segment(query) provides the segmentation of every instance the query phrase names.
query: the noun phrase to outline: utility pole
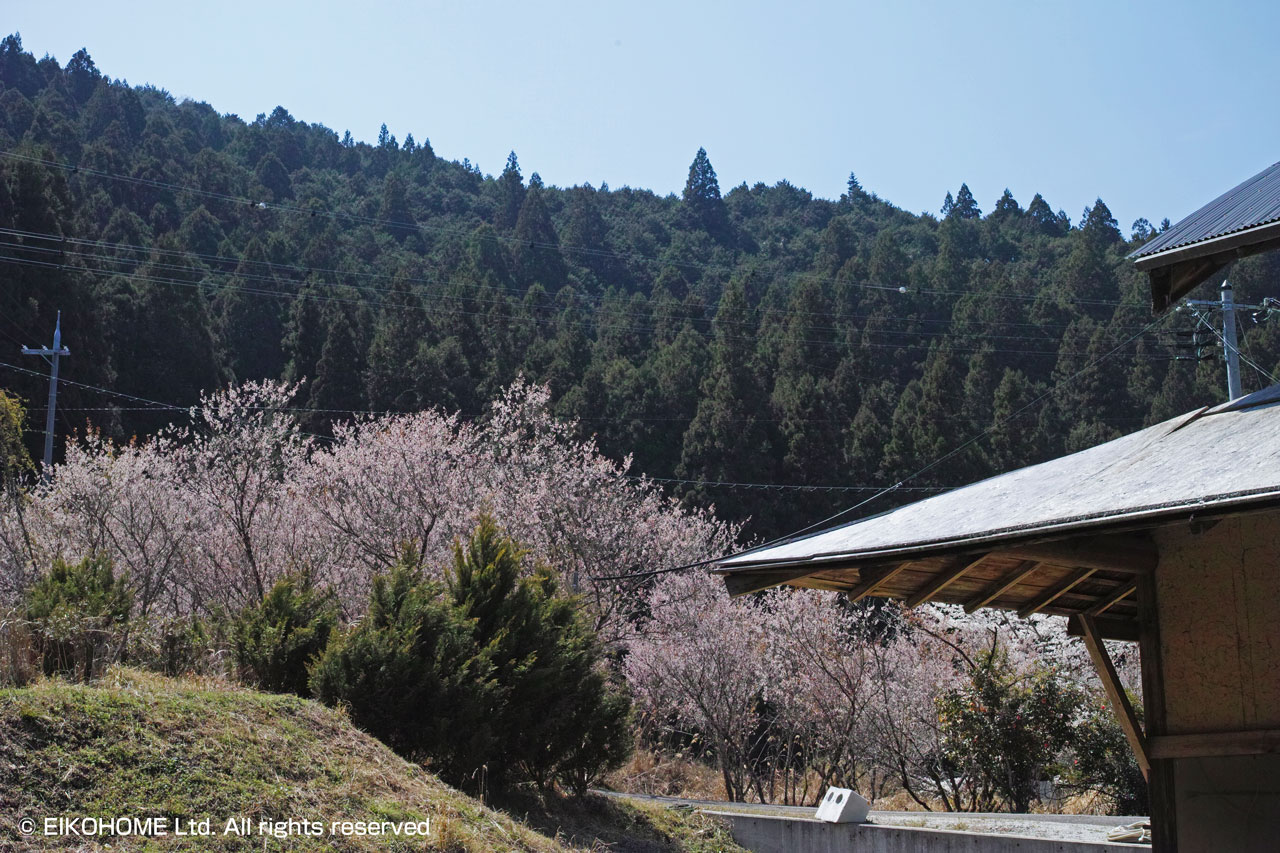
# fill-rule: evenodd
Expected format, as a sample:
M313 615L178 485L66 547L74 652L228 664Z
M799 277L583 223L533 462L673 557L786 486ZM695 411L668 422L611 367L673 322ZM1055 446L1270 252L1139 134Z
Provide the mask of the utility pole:
M1229 401L1243 396L1240 376L1239 353L1237 345L1236 319L1232 287L1227 279L1221 286L1221 309L1223 317L1223 347L1227 374Z
M1196 320L1221 340L1224 359L1226 366L1229 401L1243 396L1240 369L1240 355L1238 344L1236 312L1242 310L1254 311L1253 321L1265 320L1280 306L1274 298L1266 297L1261 305L1238 303L1234 301L1232 285L1225 279L1220 289L1220 300L1203 300L1187 299L1178 310L1189 310ZM1218 332L1213 322L1204 315L1209 311L1219 311L1222 315L1222 333ZM1187 358L1203 359L1209 356L1202 353L1202 346L1198 338L1191 344L1196 350L1196 356Z
M57 315L52 348L36 348L22 347L22 353L26 355L37 355L43 357L50 363L51 369L46 421L44 455L44 476L48 477L51 471L53 451L57 388L60 357L70 355L69 349L61 346L60 310Z

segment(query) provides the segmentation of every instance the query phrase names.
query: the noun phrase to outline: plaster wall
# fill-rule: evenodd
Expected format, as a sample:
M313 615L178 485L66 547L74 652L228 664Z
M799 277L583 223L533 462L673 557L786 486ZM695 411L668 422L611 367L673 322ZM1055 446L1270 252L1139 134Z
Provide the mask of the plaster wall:
M1170 735L1280 729L1280 512L1230 517L1199 533L1187 523L1156 532L1160 556L1155 582L1165 706L1165 732ZM1280 755L1190 757L1173 761L1173 793L1178 853L1209 851L1274 851L1280 848L1275 828L1280 825Z
M1231 517L1198 534L1187 524L1162 529L1155 536L1161 558L1155 576L1165 693L1167 734L1172 734L1280 728L1280 512Z

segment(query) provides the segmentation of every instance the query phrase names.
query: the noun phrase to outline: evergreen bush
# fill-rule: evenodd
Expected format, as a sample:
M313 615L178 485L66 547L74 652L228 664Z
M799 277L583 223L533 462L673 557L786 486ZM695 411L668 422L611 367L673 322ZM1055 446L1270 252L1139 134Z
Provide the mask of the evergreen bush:
M443 585L422 578L415 553L406 552L389 572L374 578L366 616L350 632L333 634L327 647L311 669L310 688L322 702L344 705L355 723L407 757L430 764L434 771L454 781L460 780L465 768L482 765L488 742L481 713L487 703L483 697L489 691L488 671L475 656L468 625L443 594Z
M598 775L621 764L630 752L631 740L627 725L631 704L608 684L596 635L582 618L576 600L559 595L554 575L546 566L537 566L530 575L522 571L526 552L500 531L492 518L484 516L466 544L455 544L454 563L447 575L449 592L458 611L469 621L478 659L491 671L494 685L484 717L491 741L487 763L488 783L500 788L517 774L545 788L554 780L580 793Z
M310 697L308 667L325 649L338 620L338 607L332 591L318 591L306 575L279 580L260 602L239 614L232 625L232 648L241 679L270 692L293 693L306 698ZM175 649L179 652L185 638L175 637Z
M95 553L74 564L68 564L61 558L55 558L49 573L27 590L22 614L30 625L43 671L47 675L62 674L80 678L87 682L122 654L127 640L128 621L132 607L132 596L124 577L115 577L112 560L105 554Z
M1095 791L1110 799L1117 815L1146 815L1150 806L1148 785L1109 703L1102 696L1094 695L1085 715L1075 728L1071 762L1065 767L1064 780L1067 785L1081 791ZM1143 707L1136 697L1130 694L1129 698L1140 723L1143 717Z
M545 788L556 782L578 794L603 773L624 761L630 750L630 700L610 683L596 636L582 618L576 600L559 595L554 575L544 566L525 572L525 551L501 532L492 518L483 517L467 543L457 543L445 585L421 577L416 554L408 553L386 574L375 579L366 617L347 634L335 634L311 673L311 690L326 703L345 705L356 723L409 757L426 762L449 782L473 789L504 788L524 779Z

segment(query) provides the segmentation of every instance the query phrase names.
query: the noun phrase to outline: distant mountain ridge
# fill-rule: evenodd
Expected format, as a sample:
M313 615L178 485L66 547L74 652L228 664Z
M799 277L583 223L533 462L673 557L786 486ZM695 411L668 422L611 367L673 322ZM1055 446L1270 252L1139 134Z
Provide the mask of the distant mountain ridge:
M1101 199L1074 224L1037 194L1024 208L1007 191L986 214L966 186L946 195L939 216L910 214L863 190L852 174L840 200L822 200L785 181L721 191L708 152L698 150L680 198L629 188L549 187L512 157L497 178L435 156L428 140L398 139L385 127L374 145L295 119L282 106L249 122L152 87L131 87L102 75L84 50L63 64L27 53L16 34L0 44L0 340L15 350L0 360L0 385L24 396L34 424L43 423L44 365L16 354L18 344L46 344L59 309L68 347L59 415L60 435L92 422L119 438L148 433L182 414L153 405L189 406L202 388L264 376L306 380L296 402L316 434L360 412L445 407L472 416L519 373L550 385L559 414L576 419L612 457L634 456L634 471L672 480L669 488L767 535L791 530L905 478L989 428L990 435L909 482L915 489L953 485L1095 443L1222 397L1218 362L1178 360L1173 331L1191 326L1177 317L1150 324L1143 280L1123 256L1156 232L1141 219L1126 239ZM1273 294L1278 261L1261 256L1237 264L1231 275L1241 301ZM1275 323L1246 327L1242 345L1265 371L1280 364L1280 334ZM915 494L903 490L864 509L871 512Z

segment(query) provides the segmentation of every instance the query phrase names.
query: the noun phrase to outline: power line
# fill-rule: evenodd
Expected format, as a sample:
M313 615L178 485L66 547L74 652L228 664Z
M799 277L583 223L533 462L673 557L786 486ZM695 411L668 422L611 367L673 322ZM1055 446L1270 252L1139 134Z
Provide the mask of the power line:
M198 290L205 286L202 282L143 275L137 272L127 272L77 267L65 264L0 255L0 263L55 269L110 278L117 276L128 279ZM862 341L851 346L840 340L797 339L798 343L831 349L888 349L898 351L905 349L929 349L930 343L877 343ZM367 304L361 300L316 294L295 293L223 284L222 289L241 291L249 294L289 299L303 299L359 305ZM1089 353L1065 353L1060 350L1037 350L990 348L968 349L948 347L948 351L955 354L972 354L981 352L1052 357L1083 357ZM558 317L540 317L527 315L507 315L504 319L510 322L555 327L570 326L589 330L593 328L586 320L566 321ZM430 316L434 313L452 316L470 316L488 318L489 314L453 309L433 309L423 305L413 306ZM722 335L725 339L755 343L759 340L757 335ZM1154 360L1168 360L1172 357L1134 352L1128 355ZM632 327L621 327L630 331L655 332L657 327ZM965 334L957 337L979 339L984 336ZM1046 343L1052 343L1052 339L1046 339Z
M111 257L66 247L61 237L21 231L22 236L57 244L55 248L24 243L0 242L0 247L61 257L68 255L107 264L131 266L133 270L112 270L99 267L80 267L63 264L60 269L126 276L137 275L140 268L188 273L199 272L187 265L124 257ZM975 339L1056 342L1052 335L1006 335L970 332L962 334L948 329L936 331L902 329L864 328L857 330L857 334L912 337L969 337ZM270 298L295 299L305 298L365 305L363 300L339 296L332 296L219 283L219 290L237 291ZM303 279L287 281L302 287L335 288L360 292L366 290L381 301L392 295L418 296L414 291L394 288L371 289L357 285ZM850 314L842 316L854 319L933 324L965 322L954 320ZM754 330L760 325L750 320L736 322L689 315L680 315L673 318L720 326L729 325ZM444 299L461 303L475 302L506 306L509 301L473 297L469 298L444 292L431 294L434 300ZM850 330L840 326L788 325L782 333L790 337L794 328L810 332L843 334ZM629 317L624 312L605 310L602 300L580 299L596 317ZM237 271L221 273L234 279L280 283L278 277ZM462 314L472 316L486 316L480 312L431 308L418 304L411 306L430 314ZM97 248L116 249L143 249L129 244L113 244L100 241L73 241L81 243L93 242ZM403 279L447 285L460 284L456 279L438 277ZM12 255L0 257L9 262L30 265L49 263ZM988 325L1030 326L1034 328L1067 328L1060 324L1041 327L1034 324L994 322ZM841 341L800 339L801 343L841 346ZM640 331L657 331L656 327L632 326L612 327ZM156 282L177 283L181 280L155 277ZM13 229L0 229L0 235L17 236ZM175 250L162 250L164 255L183 255ZM463 282L463 286L479 289L480 285ZM544 307L556 307L552 296ZM369 276L389 277L380 274L364 273ZM509 288L497 288L505 292L514 292ZM235 260L220 255L221 260ZM256 265L268 262L250 261Z
M280 281L272 272L278 269L300 274L338 275L427 284L445 284L466 287L477 290L491 286L440 276L408 276L399 272L392 274L355 270L344 270L277 263L265 260L251 260L242 256L215 255L191 251L72 237L64 235L10 228L0 228L0 235L58 244L56 249L32 246L27 243L4 243L0 245L19 247L27 251L93 257L115 263L128 263L169 269L190 270L189 266L158 263L154 260L123 257L107 257L67 248L73 246L132 252L146 252L150 256L158 255L182 258L195 258L202 261L236 266L231 270L210 270L224 275L255 280ZM972 322L938 318L891 315L799 311L789 308L784 312L788 317L796 315L820 316L828 320L838 319L895 321L932 324ZM1000 326L1065 329L1072 324L1039 323L998 320L981 321L983 326ZM361 290L361 286L296 277L287 281L302 285L347 288ZM239 267L246 264L266 268L268 275L240 272ZM377 288L374 293L416 295L414 291L391 288ZM520 287L491 287L518 297L528 293ZM812 330L841 331L841 327L805 325L800 328ZM1117 307L1143 308L1138 304L1115 303ZM708 320L687 315L678 315L676 319ZM604 298L598 298L596 304L602 303Z
M817 492L873 491L881 488L872 486L813 485L737 482L653 477L645 475L622 475L627 479L634 481L670 484L685 484L716 487ZM148 402L149 406L129 409L133 411L194 413L202 407L185 407L139 397L97 386L77 382L57 377L56 382L140 402ZM392 413L382 412L276 406L269 407L255 406L248 409L289 412L359 414L376 414L387 415ZM120 407L90 407L72 408L62 407L61 411L120 411ZM0 361L0 367L38 376L43 374ZM940 491L950 487L909 487L914 491ZM301 433L310 437L331 441L335 439L311 433Z
M1202 324L1217 337L1224 347L1234 352L1239 358L1247 363L1271 384L1277 384L1279 380L1242 352L1237 346L1233 346L1222 333L1197 310L1193 307L1192 312L1198 322Z
M59 377L58 383L75 387L107 394L148 405L150 410L167 410L188 411L187 407L183 407L165 403L141 397ZM37 376L43 376L43 374L15 365L0 361L0 366L17 372Z
M720 488L762 490L773 491L828 492L856 492L879 491L884 487L876 486L817 485L784 484L723 481L655 477L644 475L626 475L628 479L668 484L681 484ZM906 490L935 492L948 490L955 487L906 487Z

